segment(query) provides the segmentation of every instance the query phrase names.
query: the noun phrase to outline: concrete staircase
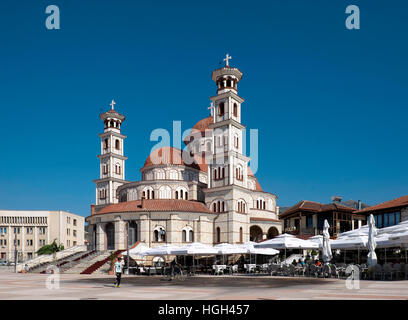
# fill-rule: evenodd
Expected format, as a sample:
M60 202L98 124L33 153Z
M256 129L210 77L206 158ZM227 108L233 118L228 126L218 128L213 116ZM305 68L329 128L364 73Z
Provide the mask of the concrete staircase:
M82 273L86 270L88 269L95 264L98 263L103 260L108 259L109 261L110 252L108 251L97 251L90 255L84 259L82 259L77 263L70 268L67 269L63 271L63 273L70 274L78 274Z
M73 254L72 254L61 259L54 261L47 262L39 264L32 268L31 268L29 272L34 273L46 273L47 268L52 265L55 265L56 267L61 269L64 265L70 261L78 258L87 253L85 252L78 252Z

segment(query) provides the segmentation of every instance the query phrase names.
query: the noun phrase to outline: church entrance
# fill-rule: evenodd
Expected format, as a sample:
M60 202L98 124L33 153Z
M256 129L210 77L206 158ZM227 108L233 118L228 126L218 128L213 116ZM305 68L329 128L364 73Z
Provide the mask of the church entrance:
M267 239L272 239L280 234L279 233L279 232L277 228L275 227L270 227L268 230L267 235Z
M130 221L129 224L129 244L128 242L129 247L130 247L135 244L138 240L138 226L136 222L134 221Z
M108 223L105 228L106 236L107 242L106 240L107 246L107 250L114 250L115 248L115 239L114 234L115 232L113 223Z
M262 240L262 234L263 236L262 229L258 226L251 226L250 229L250 241L259 242Z

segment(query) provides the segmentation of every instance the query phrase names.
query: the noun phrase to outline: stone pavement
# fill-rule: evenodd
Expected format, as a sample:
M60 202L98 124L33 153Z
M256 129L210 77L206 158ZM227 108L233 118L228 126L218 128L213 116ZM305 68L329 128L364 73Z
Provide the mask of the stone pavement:
M190 277L183 281L164 281L161 277L123 276L123 282L120 288L113 287L114 276L104 275L90 275L64 274L60 275L60 289L47 289L46 280L51 275L39 274L13 274L11 270L1 269L0 274L0 300L11 299L44 299L48 300L71 299L96 300L103 299L117 299L192 300L197 299L224 300L257 299L265 300L290 299L316 299L320 300L333 299L408 299L408 281L360 281L360 289L350 290L346 288L346 280L338 279L324 279L277 277L250 275L251 276L202 276Z

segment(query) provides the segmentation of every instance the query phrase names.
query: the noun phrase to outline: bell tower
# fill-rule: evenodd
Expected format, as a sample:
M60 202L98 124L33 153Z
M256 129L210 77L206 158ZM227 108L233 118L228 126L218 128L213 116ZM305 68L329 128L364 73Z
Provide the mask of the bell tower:
M229 66L229 60L232 58L227 54L224 60L226 63L224 67L214 70L212 74L212 80L217 84L217 95L210 98L212 102L214 121L210 126L213 130L213 160L210 166L209 187L220 187L230 185L238 185L243 187L247 187L247 166L250 159L243 154L243 149L242 145L245 126L241 124L241 106L244 101L238 94L237 86L243 75L239 69Z
M96 204L95 211L109 204L118 203L116 191L118 187L125 183L125 161L128 158L124 156L124 140L126 136L121 134L121 126L125 119L124 115L118 113L114 108L116 102L112 100L110 110L99 115L104 124L104 132L98 135L101 139L101 153L97 156L100 160L100 175L99 179L95 180L96 186Z

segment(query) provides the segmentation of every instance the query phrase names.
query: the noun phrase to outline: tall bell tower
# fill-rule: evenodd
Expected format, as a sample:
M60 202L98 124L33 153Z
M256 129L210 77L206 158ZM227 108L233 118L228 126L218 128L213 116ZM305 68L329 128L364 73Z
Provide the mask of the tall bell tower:
M101 154L97 156L100 160L100 175L99 179L95 180L96 186L96 205L95 210L97 211L104 206L114 203L118 203L116 191L118 187L125 183L125 161L128 158L124 156L124 140L126 136L121 134L121 126L125 119L124 115L118 113L114 108L116 103L112 100L110 110L99 115L104 124L104 132L98 135L101 139Z
M214 109L212 110L214 122L210 126L213 130L213 161L210 165L209 188L219 187L231 185L236 185L247 188L248 163L250 159L243 154L243 131L245 127L241 122L241 105L245 100L238 95L237 86L243 75L240 70L229 66L229 60L232 58L227 54L225 59L226 63L224 67L214 70L212 74L212 80L217 84L217 95L210 98Z

